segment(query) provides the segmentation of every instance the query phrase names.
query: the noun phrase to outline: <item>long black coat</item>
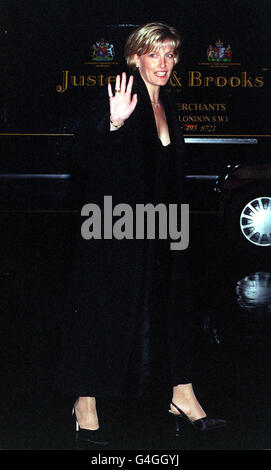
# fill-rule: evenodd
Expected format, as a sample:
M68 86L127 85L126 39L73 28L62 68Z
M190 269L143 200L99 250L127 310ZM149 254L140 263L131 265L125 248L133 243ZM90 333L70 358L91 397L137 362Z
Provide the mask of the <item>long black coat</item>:
M180 315L176 315L177 299L180 295L180 286L184 273L184 252L166 250L168 258L173 266L170 278L169 263L164 263L168 268L161 273L159 292L165 285L169 303L159 310L159 297L151 307L150 290L153 269L162 269L159 257L150 263L149 248L155 242L148 240L84 240L80 233L80 227L85 218L78 221L77 243L69 297L64 327L64 335L59 377L62 390L67 393L85 396L102 396L123 394L129 380L129 369L142 374L142 361L146 360L146 351L149 346L145 344L146 316L155 311L157 328L151 334L161 343L165 339L158 330L165 331L165 323L170 322L170 333L167 338L172 349L170 353L165 343L159 361L164 358L171 385L190 381L190 376L186 381L188 357L182 358L183 343L178 336ZM82 203L97 203L102 210L105 195L112 195L113 207L119 203L125 203L135 208L135 204L153 202L168 202L154 200L154 185L157 153L159 149L159 143L153 110L146 86L137 71L134 77L133 93L138 93L138 102L135 110L122 128L111 133L109 129L109 105L107 95L91 107L77 134L73 153L75 159L87 178ZM170 155L169 172L165 176L169 190L169 201L181 203L184 178L184 143L177 118L175 105L162 88L160 94L165 109L173 151ZM183 299L181 330L186 331L185 322L190 318L189 295L181 293Z

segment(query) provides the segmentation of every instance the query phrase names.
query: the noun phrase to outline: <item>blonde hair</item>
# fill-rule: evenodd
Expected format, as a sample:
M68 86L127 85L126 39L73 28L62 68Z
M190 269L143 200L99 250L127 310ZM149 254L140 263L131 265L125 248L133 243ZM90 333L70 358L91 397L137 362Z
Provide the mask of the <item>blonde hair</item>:
M179 34L175 28L163 23L151 22L153 23L148 23L138 28L130 34L127 40L124 51L125 58L128 65L133 71L137 68L134 59L134 55L136 54L140 56L151 51L156 50L163 46L166 41L173 47L175 56L174 59L175 65L179 60L180 53L179 49L181 45L181 39Z

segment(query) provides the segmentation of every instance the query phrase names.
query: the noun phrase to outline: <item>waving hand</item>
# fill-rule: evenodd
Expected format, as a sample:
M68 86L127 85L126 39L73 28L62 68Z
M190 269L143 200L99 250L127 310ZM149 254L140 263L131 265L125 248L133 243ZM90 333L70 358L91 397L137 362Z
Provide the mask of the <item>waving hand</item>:
M123 71L121 79L119 74L116 78L115 91L115 95L113 95L112 88L110 82L108 85L108 93L110 102L110 106L111 122L115 124L114 128L120 127L126 119L128 119L134 110L136 106L137 102L137 96L138 95L134 94L131 100L131 94L133 82L133 76L130 76L128 83L126 88L126 73Z

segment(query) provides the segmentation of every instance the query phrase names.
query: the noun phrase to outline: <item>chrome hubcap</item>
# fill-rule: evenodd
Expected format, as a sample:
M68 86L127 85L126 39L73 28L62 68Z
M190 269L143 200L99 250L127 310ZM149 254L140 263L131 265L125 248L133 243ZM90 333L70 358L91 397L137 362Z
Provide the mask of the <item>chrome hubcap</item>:
M245 237L252 243L259 246L271 246L271 197L265 196L267 197L259 197L254 199L247 203L242 212L240 218L240 224L241 230Z

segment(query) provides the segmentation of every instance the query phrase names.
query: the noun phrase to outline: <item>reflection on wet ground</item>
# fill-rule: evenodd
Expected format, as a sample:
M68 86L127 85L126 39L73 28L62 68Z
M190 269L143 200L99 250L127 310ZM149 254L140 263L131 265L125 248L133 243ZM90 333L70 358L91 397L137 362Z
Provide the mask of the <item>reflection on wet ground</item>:
M269 400L271 390L270 369L271 346L270 342L271 326L271 267L268 253L261 259L249 253L236 253L226 245L217 230L213 215L192 215L190 237L190 266L193 271L195 304L200 322L198 345L202 360L195 389L200 400L209 415L226 418L229 424L227 428L219 430L199 439L190 423L184 423L183 434L176 438L174 418L168 413L170 394L168 390L151 391L145 398L99 400L100 419L112 437L111 449L157 450L162 449L228 449L271 449L271 411ZM72 256L72 237L74 222L74 214L62 213L1 213L0 293L3 378L1 388L1 449L74 449L74 424L71 418L72 399L58 395L54 389L54 377L59 340L58 333L60 312L62 308L61 298L65 289Z

